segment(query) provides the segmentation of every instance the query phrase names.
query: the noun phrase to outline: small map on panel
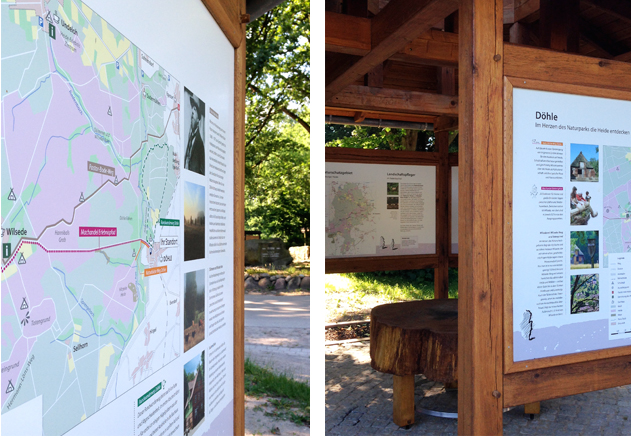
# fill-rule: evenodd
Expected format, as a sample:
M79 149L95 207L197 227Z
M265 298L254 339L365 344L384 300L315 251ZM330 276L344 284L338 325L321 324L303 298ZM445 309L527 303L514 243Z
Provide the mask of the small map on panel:
M600 173L604 176L604 214L603 219L604 225L603 229L604 235L604 267L608 268L609 254L622 253L631 253L631 187L628 183L631 178L631 147L603 146L603 168Z
M79 0L55 0L40 2L16 1L2 3L2 174L1 178L2 262L1 304L2 320L2 414L42 395L43 431L45 435L61 435L176 358L181 351L180 311L181 212L179 107L182 90L177 80Z
M350 256L367 251L361 247L374 251L375 244L375 222L372 216L375 210L374 197L371 188L371 183L340 182L326 180L326 199L331 201L327 202L326 221L326 236L327 240L326 255Z

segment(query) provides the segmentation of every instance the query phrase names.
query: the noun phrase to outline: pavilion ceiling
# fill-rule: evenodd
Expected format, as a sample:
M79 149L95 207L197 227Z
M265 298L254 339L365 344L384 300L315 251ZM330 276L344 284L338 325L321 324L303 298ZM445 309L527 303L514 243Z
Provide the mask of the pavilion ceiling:
M419 118L423 120L440 115L457 116L458 32L458 0L326 0L325 61L327 115L354 112L359 117L365 112L383 119ZM631 62L631 2L627 0L581 0L577 6L574 0L556 0L573 6L565 11L571 17L577 16L570 11L579 10L577 20L572 20L574 39L563 49L592 57ZM549 43L550 37L545 31L559 22L541 19L541 10L547 11L558 6L551 0L504 0L504 41L537 47ZM544 18L550 17L550 12L544 12Z

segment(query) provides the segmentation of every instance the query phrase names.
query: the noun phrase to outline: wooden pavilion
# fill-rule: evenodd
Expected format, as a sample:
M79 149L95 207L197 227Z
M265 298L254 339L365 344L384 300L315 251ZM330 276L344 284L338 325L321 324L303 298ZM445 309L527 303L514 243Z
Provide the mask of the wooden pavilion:
M435 298L447 298L448 266L459 267L458 341L459 431L461 435L502 435L502 409L631 383L631 348L625 347L524 362L513 363L509 343L512 284L512 191L512 161L508 159L507 144L512 145L512 131L507 128L513 79L550 91L569 92L586 88L605 90L600 95L614 98L631 90L631 2L617 0L326 0L326 117L346 118L349 124L371 121L382 126L389 121L431 125L437 136L433 153L374 151L372 162L433 164L437 167L436 254L393 258L368 257L326 260L326 272L352 272L391 269L435 268ZM453 166L458 166L459 200L459 254L450 253L450 177ZM326 161L367 162L363 150L326 150ZM459 153L449 154L449 131L459 131Z

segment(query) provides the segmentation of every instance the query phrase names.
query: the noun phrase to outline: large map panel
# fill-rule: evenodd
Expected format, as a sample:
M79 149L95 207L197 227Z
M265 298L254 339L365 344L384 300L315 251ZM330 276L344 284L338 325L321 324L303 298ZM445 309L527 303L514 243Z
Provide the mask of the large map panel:
M42 395L43 434L62 434L181 355L180 296L181 207L179 118L181 83L79 0L39 2L2 2L2 181L1 185L2 243L2 414Z

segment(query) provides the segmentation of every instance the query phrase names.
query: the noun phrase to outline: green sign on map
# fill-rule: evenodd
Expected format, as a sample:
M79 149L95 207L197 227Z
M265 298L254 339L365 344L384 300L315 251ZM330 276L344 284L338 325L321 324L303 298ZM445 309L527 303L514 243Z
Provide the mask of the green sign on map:
M138 399L138 407L139 407L148 400L154 395L162 389L162 382L161 382L146 393Z
M7 244L3 244L3 258L9 258L9 257L11 254L11 244L9 243L5 243Z
M170 219L160 218L160 226L180 226L180 221L175 219Z
M56 39L56 27L49 23L49 34L51 38Z

